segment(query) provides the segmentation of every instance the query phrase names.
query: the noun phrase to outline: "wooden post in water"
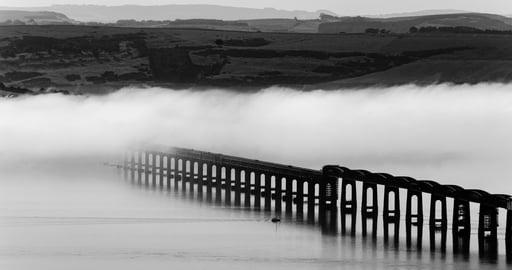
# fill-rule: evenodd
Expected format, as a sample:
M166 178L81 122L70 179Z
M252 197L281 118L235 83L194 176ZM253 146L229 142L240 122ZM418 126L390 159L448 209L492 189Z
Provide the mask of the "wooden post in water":
M454 199L453 217L452 224L452 229L453 249L455 253L469 254L471 229L470 212L470 205L469 201Z
M392 223L394 226L394 243L398 243L399 238L400 216L400 207L399 192L399 188L391 186L385 186L384 195L383 223L384 227L384 241L388 242L389 238L389 227ZM390 193L394 193L394 209L390 209L390 201L389 197Z
M429 223L430 233L430 249L435 252L436 248L436 234L439 230L441 233L441 251L444 252L446 251L447 227L447 206L446 197L441 195L437 195L433 193L431 196L430 215ZM438 210L436 206L438 201L441 202L441 218L437 218L437 210Z
M372 220L372 238L376 239L377 235L378 207L378 201L377 184L373 183L363 182L362 205L361 209L362 225L362 233L363 237L367 237L367 226L368 220ZM372 190L372 204L370 205L368 201L368 189Z
M418 190L412 189L407 189L406 222L406 243L408 248L410 248L412 244L412 228L414 225L417 229L417 234L416 236L418 249L421 249L422 245L423 227L423 211L422 192ZM414 196L417 202L416 203L416 212L413 213L412 204L412 200Z

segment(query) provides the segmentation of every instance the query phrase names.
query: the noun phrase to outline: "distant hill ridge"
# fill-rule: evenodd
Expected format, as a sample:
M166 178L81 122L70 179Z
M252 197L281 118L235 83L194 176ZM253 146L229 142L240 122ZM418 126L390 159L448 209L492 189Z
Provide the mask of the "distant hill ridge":
M31 11L9 10L0 10L0 24L36 24L40 25L51 24L74 24L79 22L73 20L69 18L65 15L61 13L49 11Z
M480 13L457 13L455 14L444 14L421 16L382 18L354 17L341 17L323 16L328 18L327 22L320 24L319 29L319 33L361 33L370 28L379 29L384 29L396 33L403 33L408 32L411 27L427 27L431 26L436 27L466 27L484 30L489 30L508 31L512 30L512 18L500 15Z
M62 13L77 21L87 22L91 21L100 22L114 22L118 20L130 19L141 20L163 20L186 19L213 19L228 20L251 19L282 18L317 19L323 13L333 15L337 14L326 10L320 10L315 12L296 10L292 11L269 8L258 9L254 8L247 8L212 5L164 5L154 6L132 5L112 6L90 5L53 5L42 7L18 7L14 8L0 7L0 9L13 9L29 11L37 11L44 10Z

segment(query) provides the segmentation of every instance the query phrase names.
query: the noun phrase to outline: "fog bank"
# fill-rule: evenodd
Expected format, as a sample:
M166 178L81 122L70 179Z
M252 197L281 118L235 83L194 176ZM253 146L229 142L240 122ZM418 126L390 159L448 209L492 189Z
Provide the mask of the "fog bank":
M176 90L158 88L140 89L127 88L105 96L82 96L44 95L0 100L0 171L15 168L21 164L54 163L67 162L79 164L85 160L107 161L111 155L140 144L157 144L185 147L314 168L327 164L339 164L347 167L381 171L477 188L484 188L496 193L512 193L512 186L506 184L512 176L508 168L512 160L512 95L511 86L498 84L488 85L483 84L474 86L457 86L443 85L427 87L409 86L381 89L300 92L283 88L272 88L254 93L238 93L220 90L199 91L193 90Z

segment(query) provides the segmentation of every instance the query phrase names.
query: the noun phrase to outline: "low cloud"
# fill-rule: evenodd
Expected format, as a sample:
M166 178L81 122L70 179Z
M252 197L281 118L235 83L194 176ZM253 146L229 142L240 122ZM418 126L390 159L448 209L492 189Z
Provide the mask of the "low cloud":
M340 164L348 167L387 172L477 188L485 188L496 193L512 193L512 187L502 187L512 176L508 168L512 160L512 93L510 85L496 84L481 84L472 86L441 85L426 87L409 86L360 90L321 91L304 92L283 88L271 88L257 92L239 93L217 89L207 90L177 90L158 88L137 89L129 88L104 96L78 96L44 95L0 100L0 169L5 170L26 164L71 162L79 165L84 160L106 161L123 150L137 145L153 144L186 147L320 169L324 164Z

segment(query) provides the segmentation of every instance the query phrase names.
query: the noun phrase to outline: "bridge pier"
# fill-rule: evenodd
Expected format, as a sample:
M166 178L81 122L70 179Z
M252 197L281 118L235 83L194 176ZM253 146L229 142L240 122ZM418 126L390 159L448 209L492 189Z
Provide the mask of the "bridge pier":
M386 243L389 239L389 227L391 224L394 225L394 243L398 243L399 239L400 215L400 205L399 192L399 188L391 186L385 186L384 195L383 223L384 227L384 240ZM390 193L394 193L394 208L390 210Z
M202 199L203 194L204 182L204 163L199 160L198 161L198 173L197 184L197 188L198 198Z
M137 151L136 156L137 154L137 180L140 185L142 182L142 165L143 161L142 158L142 153L141 151Z
M171 155L167 155L167 177L166 179L167 189L169 189L171 188L172 168L172 157Z
M430 216L429 220L430 236L430 248L432 251L436 250L436 234L439 230L441 233L441 245L440 247L442 252L446 251L447 233L447 205L446 198L447 197L433 194L431 195ZM441 202L441 217L437 219L437 202Z
M187 183L188 179L187 174L187 159L182 159L181 176L181 189L184 195L187 189Z
M293 199L293 178L292 178L289 176L285 176L286 185L285 196L285 212L289 214L292 213Z
M479 253L482 256L493 258L497 256L498 246L497 240L498 214L497 208L483 204L480 204L479 223L478 231Z
M262 190L261 183L261 176L262 174L258 172L255 172L254 174L255 178L254 191L254 198L255 196L254 203L254 208L259 210L261 207L261 188Z
M276 175L275 178L275 191L274 195L275 199L274 198L275 204L275 212L277 213L281 213L282 209L282 187L281 189L282 178L280 175Z
M506 224L505 240L506 244L506 253L507 261L510 263L512 263L512 210L507 210L506 213L507 213Z
M315 191L315 183L311 178L308 182L308 191L307 196L308 194L307 207L307 216L309 221L313 221L314 223L315 213L316 196Z
M160 154L159 157L159 183L160 187L163 187L164 183L164 154Z
M373 183L363 182L362 201L361 211L362 225L362 233L363 237L367 237L367 230L368 220L371 220L372 224L372 238L377 238L378 205L378 201L377 184ZM368 190L372 190L372 204L369 204Z
M146 186L149 185L150 181L149 179L150 175L150 169L151 171L149 160L149 156L150 156L149 152L145 152L145 159L144 168L145 174L144 179L144 183Z
M350 216L351 224L351 235L355 236L356 231L357 209L357 198L356 181L352 179L345 178L342 180L341 189L340 207L341 221L341 230L342 234L346 234L346 215ZM336 176L333 180L337 181L338 179ZM348 187L350 187L350 191L346 191Z
M205 169L206 187L206 199L207 201L211 201L212 199L213 186L212 179L213 179L212 174L212 165L210 162L206 162L204 167Z
M216 166L215 164L215 196L216 202L221 202L222 198L222 183L221 166L217 164ZM213 169L212 170L213 172Z
M240 170L235 168L234 171L234 178L235 185L234 189L235 191L235 195L234 202L235 206L240 206L241 204L241 190L242 192L241 183L241 172Z
M245 187L244 188L244 207L249 208L251 207L251 189L252 191L251 184L252 180L251 182L252 175L250 171L246 170L244 172Z
M231 204L231 199L232 181L232 173L231 168L227 167L226 166L226 170L225 191L225 204L228 206L232 205Z
M406 244L409 249L412 245L412 228L414 225L417 229L416 235L417 243L417 248L421 249L422 245L423 227L423 209L422 192L418 190L408 189L407 191L406 214ZM414 196L416 199L416 212L413 212L412 200Z
M157 169L156 158L156 153L152 152L151 155L151 184L152 186L156 186Z
M264 174L265 178L265 189L264 206L264 210L267 211L271 211L272 189L271 191L271 189L272 175L268 172Z
M304 183L302 179L297 179L297 187L295 200L296 208L296 213L297 219L301 219L303 218L304 210Z
M453 249L455 253L469 254L470 248L471 223L470 216L470 205L469 201L454 199L453 218L452 225L452 229Z

